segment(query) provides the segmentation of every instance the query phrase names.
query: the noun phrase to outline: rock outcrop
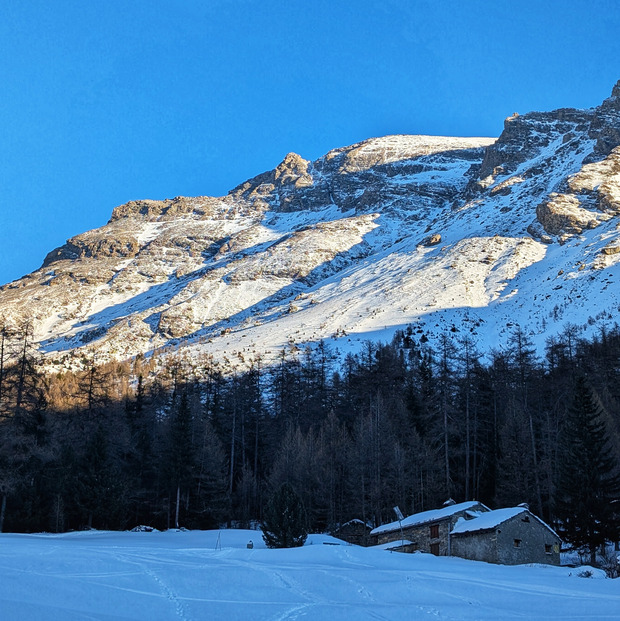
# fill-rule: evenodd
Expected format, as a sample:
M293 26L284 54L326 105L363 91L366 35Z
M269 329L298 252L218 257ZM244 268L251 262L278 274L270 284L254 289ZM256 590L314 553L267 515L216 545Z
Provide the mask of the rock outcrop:
M565 194L551 193L549 199L540 204L536 209L536 214L545 231L551 235L572 234L580 234L585 229L592 229L598 226L600 215L581 207L579 199L573 195Z
M35 340L52 364L78 364L84 354L97 354L99 360L128 357L168 347L187 347L238 360L291 345L346 338L349 349L369 335L387 336L388 331L414 322L426 339L447 330L493 340L518 321L541 339L569 321L589 326L598 314L597 297L603 295L609 308L620 308L613 284L620 266L620 81L602 105L589 110L566 109L509 116L499 139L416 136L386 136L335 149L313 162L290 152L278 166L237 186L226 196L133 201L115 208L107 225L72 238L46 256L41 269L0 289L0 313L9 323L28 316L35 326Z

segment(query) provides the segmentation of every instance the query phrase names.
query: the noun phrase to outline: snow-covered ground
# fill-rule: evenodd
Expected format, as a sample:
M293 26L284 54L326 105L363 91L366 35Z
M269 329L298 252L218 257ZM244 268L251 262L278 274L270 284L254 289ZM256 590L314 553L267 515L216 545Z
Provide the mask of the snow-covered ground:
M258 531L227 530L180 532L86 532L55 535L0 534L0 617L3 621L144 619L149 620L203 620L366 619L415 620L419 619L480 620L525 619L530 620L608 620L620 618L620 580L603 579L596 569L592 578L579 578L580 569L543 566L501 566L422 554L402 554L347 545L325 536L312 535L303 549L267 550ZM245 547L251 538L254 549Z

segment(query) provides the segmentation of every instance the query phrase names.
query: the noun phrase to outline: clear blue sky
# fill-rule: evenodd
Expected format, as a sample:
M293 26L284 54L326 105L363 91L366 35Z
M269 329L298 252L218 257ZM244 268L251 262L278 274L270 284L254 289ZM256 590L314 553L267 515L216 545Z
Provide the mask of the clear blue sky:
M0 284L38 268L46 253L76 234L106 223L113 208L131 199L223 194L247 178L274 167L291 150L313 160L333 148L375 136L397 133L475 136L497 136L506 115L566 107L593 107L609 95L620 74L620 3L615 0L514 1L390 0L123 0L0 0Z

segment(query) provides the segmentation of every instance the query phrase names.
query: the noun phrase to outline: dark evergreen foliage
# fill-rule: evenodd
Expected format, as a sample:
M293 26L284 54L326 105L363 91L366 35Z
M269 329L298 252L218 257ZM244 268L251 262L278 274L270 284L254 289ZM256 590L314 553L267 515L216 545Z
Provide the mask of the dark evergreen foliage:
M377 524L392 520L394 504L408 514L440 506L450 494L457 501L476 499L492 507L527 502L549 522L562 512L558 498L560 461L578 446L565 435L568 402L576 376L587 374L607 417L605 429L596 432L607 440L605 455L616 461L620 453L620 329L605 327L590 341L579 338L579 330L571 325L547 344L544 361L536 358L525 332L517 327L504 348L481 356L473 337L450 331L438 342L429 341L417 325L397 333L391 344L366 343L357 354L349 354L339 366L326 343L300 351L292 345L268 368L258 356L234 373L209 357L193 360L136 359L133 363L94 365L90 360L81 360L83 371L44 376L38 372L27 323L23 330L0 326L0 528L13 531L64 530L88 527L125 528L144 523L156 527L214 528L223 524L250 526L266 519L268 492L289 483L302 498L310 530L332 529L354 517ZM620 505L612 488L607 498Z
M263 538L268 548L288 548L304 546L308 533L308 528L306 512L301 498L289 483L284 483L274 492L267 505L262 523Z
M122 477L120 471L120 463L112 458L106 431L102 425L97 425L94 433L85 446L85 450L76 478L77 485L74 489L77 503L84 515L83 525L88 527L107 528L117 528L124 523L123 488Z
M573 400L568 410L561 436L555 503L556 514L563 537L575 546L589 548L592 563L595 562L596 549L608 541L617 541L620 536L620 524L614 510L614 504L620 497L620 471L617 457L612 451L603 409L584 378L580 376L576 379Z

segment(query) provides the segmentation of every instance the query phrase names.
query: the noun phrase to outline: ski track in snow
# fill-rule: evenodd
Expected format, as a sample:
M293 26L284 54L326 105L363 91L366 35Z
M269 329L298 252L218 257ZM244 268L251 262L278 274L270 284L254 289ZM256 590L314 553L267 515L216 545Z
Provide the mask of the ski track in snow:
M154 533L68 533L64 535L0 535L0 620L5 621L163 620L198 621L204 619L222 620L281 621L301 619L340 621L392 621L436 619L447 621L600 621L617 619L620 608L620 580L585 579L577 577L576 569L533 565L509 567L422 554L409 555L343 545L329 536L311 535L306 546L291 550L267 550L256 531L221 531ZM253 551L245 548L249 538L256 542Z
M236 559L227 561L230 564L252 571L257 571L264 574L275 586L291 592L298 596L302 601L293 605L280 615L274 618L274 621L284 621L288 619L295 619L299 618L301 614L319 604L330 604L330 602L313 594L308 589L304 588L299 581L283 573L283 568L278 568ZM274 605L280 602L273 602Z
M176 616L181 621L192 621L192 618L187 615L185 608L179 597L166 581L157 573L153 567L154 563L148 564L137 557L133 555L121 554L114 552L112 554L113 558L121 563L130 563L137 566L142 573L150 578L154 582L164 598L168 600L174 607Z

